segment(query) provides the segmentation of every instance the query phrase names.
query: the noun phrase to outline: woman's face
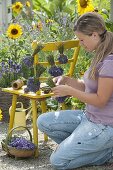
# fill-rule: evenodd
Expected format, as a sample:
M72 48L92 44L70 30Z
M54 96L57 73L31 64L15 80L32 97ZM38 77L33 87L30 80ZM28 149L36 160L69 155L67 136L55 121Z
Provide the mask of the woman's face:
M94 51L99 43L100 39L100 37L97 32L93 32L91 36L87 35L86 35L81 32L76 31L75 33L78 38L80 42L80 45L84 47L82 48L85 48L86 51L90 52Z

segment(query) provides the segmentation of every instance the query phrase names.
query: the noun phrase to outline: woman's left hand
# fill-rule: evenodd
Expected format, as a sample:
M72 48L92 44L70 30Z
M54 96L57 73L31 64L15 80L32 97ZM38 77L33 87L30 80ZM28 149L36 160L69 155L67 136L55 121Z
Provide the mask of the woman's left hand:
M71 86L65 85L59 85L53 88L52 89L53 92L55 97L69 96L73 93L69 93L71 92L73 88Z

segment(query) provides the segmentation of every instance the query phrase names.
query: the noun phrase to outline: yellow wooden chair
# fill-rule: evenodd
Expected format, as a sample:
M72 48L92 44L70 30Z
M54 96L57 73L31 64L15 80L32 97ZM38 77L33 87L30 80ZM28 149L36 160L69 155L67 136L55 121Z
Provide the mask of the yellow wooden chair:
M36 146L37 144L37 150L35 156L38 156L38 131L37 127L36 122L38 115L37 110L37 106L36 102L38 99L41 103L41 108L43 113L47 111L46 108L46 98L50 97L54 94L50 93L48 94L44 94L41 90L41 93L40 94L32 93L34 92L24 93L24 90L25 86L22 87L22 88L18 90L14 90L12 87L8 88L3 88L2 90L5 92L12 94L12 107L10 115L9 126L9 132L13 127L15 115L15 111L16 107L17 99L18 96L22 96L26 98L30 99L32 110L33 129L33 141ZM75 66L79 52L80 47L79 45L79 41L77 40L68 40L70 41L56 42L51 42L45 43L43 44L44 48L41 50L46 53L46 52L51 51L51 52L59 50L58 49L59 45L63 44L65 50L73 49L73 53L69 60L68 59L69 69L67 75L71 77L73 76ZM34 56L34 69L37 63L38 65L39 63L46 67L49 65L47 61L41 62L40 62L38 57L39 53ZM33 49L35 49L37 45L37 43L35 40L32 44ZM46 78L44 77L40 77L40 78L42 82L45 81ZM47 136L45 134L44 138L46 142L47 140ZM54 62L56 63L54 64L59 65L59 62L57 61ZM65 109L64 105L63 104L63 109Z

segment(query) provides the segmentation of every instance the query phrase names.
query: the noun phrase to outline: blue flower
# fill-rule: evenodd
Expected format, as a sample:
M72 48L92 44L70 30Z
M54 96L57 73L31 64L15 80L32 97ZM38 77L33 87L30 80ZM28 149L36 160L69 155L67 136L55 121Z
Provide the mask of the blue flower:
M28 67L32 67L33 66L34 58L32 56L28 56L28 55L24 58L23 59L23 63Z
M29 91L33 92L37 92L40 88L40 84L39 80L34 78L35 77L29 77L28 81L27 82L27 87Z
M49 69L49 74L54 77L61 76L63 73L63 69L61 67L53 66Z

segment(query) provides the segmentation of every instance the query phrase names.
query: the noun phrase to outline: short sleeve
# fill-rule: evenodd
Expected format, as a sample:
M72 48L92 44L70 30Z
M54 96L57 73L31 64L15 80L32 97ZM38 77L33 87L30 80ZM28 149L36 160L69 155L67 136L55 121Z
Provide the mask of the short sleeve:
M104 77L113 78L113 60L105 60L102 65L102 66L99 70L99 77Z

